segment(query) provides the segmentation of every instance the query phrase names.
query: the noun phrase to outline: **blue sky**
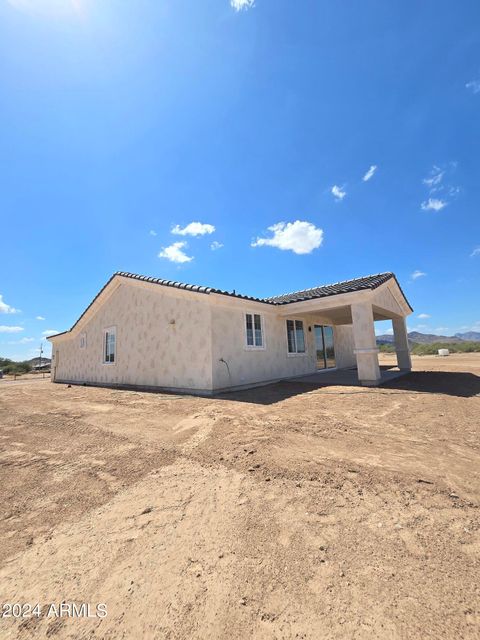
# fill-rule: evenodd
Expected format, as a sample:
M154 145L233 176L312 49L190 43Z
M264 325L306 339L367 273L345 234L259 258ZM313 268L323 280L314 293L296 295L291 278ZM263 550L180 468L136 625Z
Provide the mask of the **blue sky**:
M18 358L33 357L44 332L68 329L113 272L122 270L266 296L383 271L395 271L415 311L408 322L411 329L449 334L480 327L480 190L478 149L480 125L480 3L439 1L236 0L0 0L0 205L2 248L0 293L0 355Z

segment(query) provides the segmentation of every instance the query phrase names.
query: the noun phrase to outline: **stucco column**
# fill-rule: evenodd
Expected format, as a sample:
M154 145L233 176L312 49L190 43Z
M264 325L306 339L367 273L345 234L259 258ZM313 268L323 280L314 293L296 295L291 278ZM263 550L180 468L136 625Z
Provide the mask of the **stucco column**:
M402 370L411 370L411 361L406 324L406 320L403 316L402 318L396 318L392 319L393 332L394 332L395 345L398 367Z
M377 385L381 377L378 356L378 349L376 343L372 305L366 302L351 304L354 340L354 352L356 356L359 382L363 385Z

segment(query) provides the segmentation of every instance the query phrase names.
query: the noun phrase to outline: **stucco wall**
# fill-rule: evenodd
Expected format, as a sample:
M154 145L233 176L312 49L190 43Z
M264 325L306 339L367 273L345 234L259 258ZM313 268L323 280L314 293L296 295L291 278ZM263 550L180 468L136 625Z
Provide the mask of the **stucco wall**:
M306 354L287 354L286 318L270 307L215 295L206 295L164 287L155 284L122 282L106 300L100 299L73 333L53 339L53 353L59 356L54 368L56 381L63 381L160 387L202 391L214 390L263 382L315 372L317 365L313 326L319 319L312 316L290 316L304 321ZM341 368L355 365L352 326L343 325L334 327L334 333L337 366ZM247 349L245 342L245 313L260 313L263 317L265 349ZM116 327L116 363L103 364L104 330L112 326ZM80 349L80 337L86 335L86 348Z
M54 339L53 352L59 352L56 374L56 381L66 381L154 386L202 390L211 389L212 379L210 315L208 296L151 285L122 283L74 337ZM112 364L103 364L103 344L104 328L116 326L116 362ZM86 333L86 349L80 349L80 333Z
M259 313L259 308L250 308L246 306L218 305L212 307L213 382L214 389L220 389L232 386L237 386L314 372L316 368L316 356L313 329L310 333L307 328L314 325L310 318L303 318L306 344L306 353L301 355L289 355L287 349L286 319L268 311L268 306L261 310L264 322L265 349L261 350L245 348L245 313ZM220 362L220 358L224 359L228 365Z
M395 314L403 315L401 304L401 298L396 290L397 288L392 281L383 285L373 293L373 304L383 309L391 312Z
M346 368L356 366L356 358L354 352L354 346L353 325L336 325L334 328L334 341L336 362L337 368Z

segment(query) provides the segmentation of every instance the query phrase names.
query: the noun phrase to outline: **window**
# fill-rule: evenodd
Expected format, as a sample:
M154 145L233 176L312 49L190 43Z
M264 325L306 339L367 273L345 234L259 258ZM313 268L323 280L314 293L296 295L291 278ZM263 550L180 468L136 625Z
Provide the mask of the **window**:
M246 344L247 348L264 348L263 325L262 317L258 314L252 314L249 313L245 314L246 340Z
M297 320L286 320L287 330L287 335L288 353L293 354L305 353L305 341L304 332L303 321Z
M111 363L115 363L116 349L116 331L114 326L105 330L104 335L104 363L110 364Z
M79 348L81 349L85 349L86 347L86 333L84 332L80 334L79 344Z

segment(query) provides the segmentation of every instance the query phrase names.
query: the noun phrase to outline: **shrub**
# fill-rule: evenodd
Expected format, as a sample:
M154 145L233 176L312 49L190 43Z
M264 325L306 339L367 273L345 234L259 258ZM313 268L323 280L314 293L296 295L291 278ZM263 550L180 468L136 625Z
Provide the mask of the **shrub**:
M480 352L480 342L464 341L465 342L453 343L436 342L429 344L414 344L411 350L412 355L437 355L439 349L448 349L452 353L463 353Z
M11 360L7 358L0 358L0 368L4 374L14 374L21 375L30 371L31 371L31 366L29 362L16 362Z

